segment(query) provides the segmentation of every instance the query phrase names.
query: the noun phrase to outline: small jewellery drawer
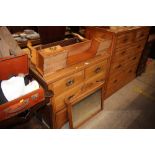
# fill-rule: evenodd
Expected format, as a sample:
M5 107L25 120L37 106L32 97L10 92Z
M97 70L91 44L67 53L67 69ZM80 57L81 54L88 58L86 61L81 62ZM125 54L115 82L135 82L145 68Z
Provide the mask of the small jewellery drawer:
M65 104L65 100L66 100L75 96L76 94L77 96L79 92L80 93L83 87L83 84L81 84L65 92L58 96L52 98L52 100L54 104L54 109L55 111L59 111L65 107L66 105Z
M125 46L130 43L132 43L135 35L135 32L129 32L118 36L117 41L116 48L119 48Z
M85 76L86 80L98 74L106 72L106 70L107 60L105 60L101 62L91 66L85 69Z
M53 83L54 84L49 85L49 89L53 91L54 93L54 95L59 95L60 93L64 93L63 92L68 90L81 83L82 81L83 83L84 77L84 71L79 71L81 72L78 72L72 75L66 77Z

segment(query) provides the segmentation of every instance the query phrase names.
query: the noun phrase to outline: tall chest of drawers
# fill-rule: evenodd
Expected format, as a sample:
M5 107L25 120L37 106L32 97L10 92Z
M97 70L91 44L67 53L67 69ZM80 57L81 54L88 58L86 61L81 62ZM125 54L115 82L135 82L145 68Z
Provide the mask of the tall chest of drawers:
M137 27L131 26L133 27L111 27L107 29L106 29L102 27L88 28L87 32L86 33L87 38L91 38L87 36L89 35L87 34L92 34L97 31L98 32L100 32L113 35L113 44L111 56L111 62L106 89L106 93L105 97L107 98L119 89L125 85L136 77L136 72L139 61L146 42L148 37L149 31L149 27Z

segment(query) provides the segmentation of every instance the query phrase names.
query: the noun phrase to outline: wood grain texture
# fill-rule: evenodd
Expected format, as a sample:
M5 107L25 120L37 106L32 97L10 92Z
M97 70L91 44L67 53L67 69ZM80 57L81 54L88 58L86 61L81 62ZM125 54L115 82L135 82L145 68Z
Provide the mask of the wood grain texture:
M138 65L140 59L147 39L149 31L149 27L131 26L125 26L119 27L115 26L111 26L109 27L87 27L86 32L86 37L90 39L96 36L100 36L101 38L105 36L107 37L111 35L113 39L113 42L111 48L111 56L109 72L107 76L108 77L108 81L106 85L107 90L106 91L106 97L110 96L112 94L120 88L126 84L135 77L136 77L136 69ZM129 67L132 66L132 68Z

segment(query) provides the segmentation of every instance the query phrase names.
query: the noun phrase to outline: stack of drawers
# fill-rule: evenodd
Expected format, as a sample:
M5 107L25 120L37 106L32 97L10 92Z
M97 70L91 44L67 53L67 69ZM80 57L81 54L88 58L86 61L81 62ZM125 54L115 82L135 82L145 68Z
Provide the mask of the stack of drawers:
M96 36L101 36L99 37L106 36L112 36L113 40L112 44L111 57L111 63L109 71L107 84L106 89L106 93L105 97L107 98L123 86L136 77L136 72L142 53L143 50L148 37L149 31L149 27L136 27L132 26L128 27L124 27L111 27L107 28L101 27L87 27L86 32L86 38L91 39Z
M84 94L87 87L92 88L90 89L96 88L97 85L102 83L103 85L107 75L107 69L110 64L109 63L109 56L97 56L87 61L73 65L64 69L58 71L48 76L44 79L48 85L48 89L53 91L54 95L51 100L51 108L53 111L53 124L54 128L60 128L68 121L66 104L65 101L75 96L82 95L82 93Z
M134 29L124 30L123 32L123 29L120 33L114 32L113 31L114 39L114 43L112 55L111 64L108 82L107 84L106 97L110 96L112 94L126 84L132 80L136 77L136 73L137 67L139 63L140 58L146 42L149 32L149 28L147 27L135 27Z

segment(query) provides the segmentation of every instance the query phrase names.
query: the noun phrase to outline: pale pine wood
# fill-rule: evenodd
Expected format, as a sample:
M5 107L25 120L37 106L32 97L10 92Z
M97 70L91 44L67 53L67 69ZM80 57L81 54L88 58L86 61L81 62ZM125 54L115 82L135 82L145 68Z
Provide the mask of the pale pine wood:
M112 27L108 28L100 27L89 27L86 31L86 35L89 39L94 37L95 35L102 36L102 34L106 36L111 35L113 36L112 53L110 63L111 61L111 65L109 70L108 81L106 85L107 90L106 93L106 97L110 96L113 93L135 77L136 77L136 70L143 50L147 39L149 31L149 27L140 27L138 26L134 27L128 26L126 27ZM129 69L131 64L132 68L133 69Z
M85 74L85 78L88 79L97 74L101 73L102 71L102 73L106 71L106 67L108 62L107 60L100 62L87 68L86 67Z

